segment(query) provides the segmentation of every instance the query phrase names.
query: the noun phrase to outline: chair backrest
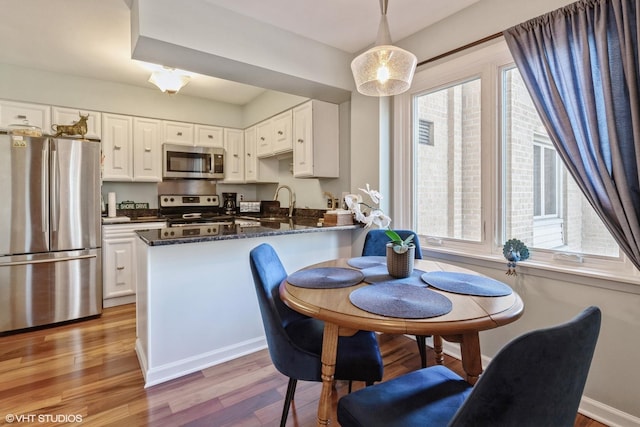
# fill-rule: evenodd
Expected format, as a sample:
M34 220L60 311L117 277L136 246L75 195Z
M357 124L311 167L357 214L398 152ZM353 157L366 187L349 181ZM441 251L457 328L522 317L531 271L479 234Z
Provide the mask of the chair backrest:
M291 378L303 380L320 381L320 360L319 355L312 354L297 346L291 339L285 329L288 324L307 318L307 317L287 307L279 297L279 285L288 275L273 247L265 243L256 247L250 251L250 264L269 351L274 366L283 374Z
M499 426L573 426L600 330L601 313L598 307L588 307L572 320L557 326L530 332L511 341L494 357L466 400L448 425L452 426L484 425Z
M364 256L386 256L386 245L390 240L386 234L384 229L372 229L366 234L362 254ZM413 230L395 230L402 239L406 239L410 235L414 235L413 242L416 246L415 251L415 259L422 259L422 254L418 236Z

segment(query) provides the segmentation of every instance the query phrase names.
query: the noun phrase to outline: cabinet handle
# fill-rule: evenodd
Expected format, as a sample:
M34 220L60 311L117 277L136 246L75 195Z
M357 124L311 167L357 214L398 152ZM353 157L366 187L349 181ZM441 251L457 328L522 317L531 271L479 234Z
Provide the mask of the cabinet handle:
M147 152L151 152L152 150L151 148L145 147L144 151Z
M238 154L234 154L233 157L238 158Z
M263 136L259 138L262 140L260 141L264 141L265 139L265 137Z
M114 144L114 150L118 150L121 149L121 146L116 144Z
M182 132L177 132L177 136L182 136Z
M122 267L118 267L115 269L120 270L124 270L125 268L123 265Z
M27 118L27 116L25 115L19 114L21 115L17 115L16 118L19 119L26 120Z
M251 157L251 153L247 153L247 156L250 157Z
M213 139L213 135L207 135L208 139Z
M278 131L278 135L283 135L283 131Z
M300 138L300 139L297 140L297 142L302 143L304 142L304 140Z

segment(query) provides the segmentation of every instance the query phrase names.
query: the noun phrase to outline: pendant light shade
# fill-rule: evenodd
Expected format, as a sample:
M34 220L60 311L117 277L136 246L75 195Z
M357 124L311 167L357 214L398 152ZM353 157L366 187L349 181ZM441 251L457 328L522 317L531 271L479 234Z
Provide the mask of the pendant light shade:
M386 16L387 4L388 0L380 0L382 14L376 42L376 46L357 56L351 63L351 67L358 92L370 96L388 96L395 95L405 92L411 85L417 62L416 56L408 51L392 45Z

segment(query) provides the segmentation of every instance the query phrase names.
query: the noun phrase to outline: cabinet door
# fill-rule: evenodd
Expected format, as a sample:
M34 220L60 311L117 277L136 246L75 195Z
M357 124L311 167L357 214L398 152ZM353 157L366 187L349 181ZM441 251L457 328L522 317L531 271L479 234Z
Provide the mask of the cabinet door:
M217 147L224 148L223 131L224 131L222 127L207 126L201 125L195 125L195 145L213 147Z
M70 125L76 122L80 119L80 115L88 115L89 117L87 123L87 133L84 137L88 138L101 139L102 135L101 122L101 113L96 111L82 110L72 108L58 107L54 106L52 109L52 123L58 125Z
M43 134L51 134L51 108L47 105L34 104L5 101L0 101L0 129L5 129L12 124L24 124L26 119L29 125L41 127Z
M103 266L104 270L103 279L103 298L106 299L134 295L136 291L135 250L135 237L122 237L118 238L103 239Z
M194 145L194 125L190 123L179 122L163 121L163 132L164 142L175 144L190 145Z
M224 183L235 182L244 182L244 133L241 129L224 129L225 153L225 176Z
M313 116L312 103L307 103L298 107L293 110L293 128L294 150L294 177L312 176L314 171L313 168Z
M160 182L162 179L162 166L161 121L153 119L135 117L133 121L133 177L134 181L143 182Z
M245 160L245 182L256 182L257 178L257 162L258 160L256 152L256 147L257 137L256 126L252 126L244 131Z
M273 137L272 150L274 154L279 154L289 152L291 152L293 148L292 143L292 137L291 133L292 127L292 111L290 110L273 117Z
M256 151L258 157L267 157L273 155L272 140L272 126L273 122L271 120L267 120L256 125L257 138Z
M108 181L131 181L133 177L132 135L132 117L121 115L103 113L103 136L102 140L103 170L103 180Z

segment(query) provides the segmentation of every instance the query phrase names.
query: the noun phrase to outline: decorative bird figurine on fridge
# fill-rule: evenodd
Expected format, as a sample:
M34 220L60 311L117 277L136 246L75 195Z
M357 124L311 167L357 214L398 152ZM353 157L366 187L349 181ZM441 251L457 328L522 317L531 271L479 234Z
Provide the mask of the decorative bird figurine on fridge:
M507 262L508 269L506 273L508 275L517 275L516 268L518 261L522 261L528 259L529 255L528 249L524 243L517 239L510 239L504 244L503 249L503 256L507 259L508 263Z

